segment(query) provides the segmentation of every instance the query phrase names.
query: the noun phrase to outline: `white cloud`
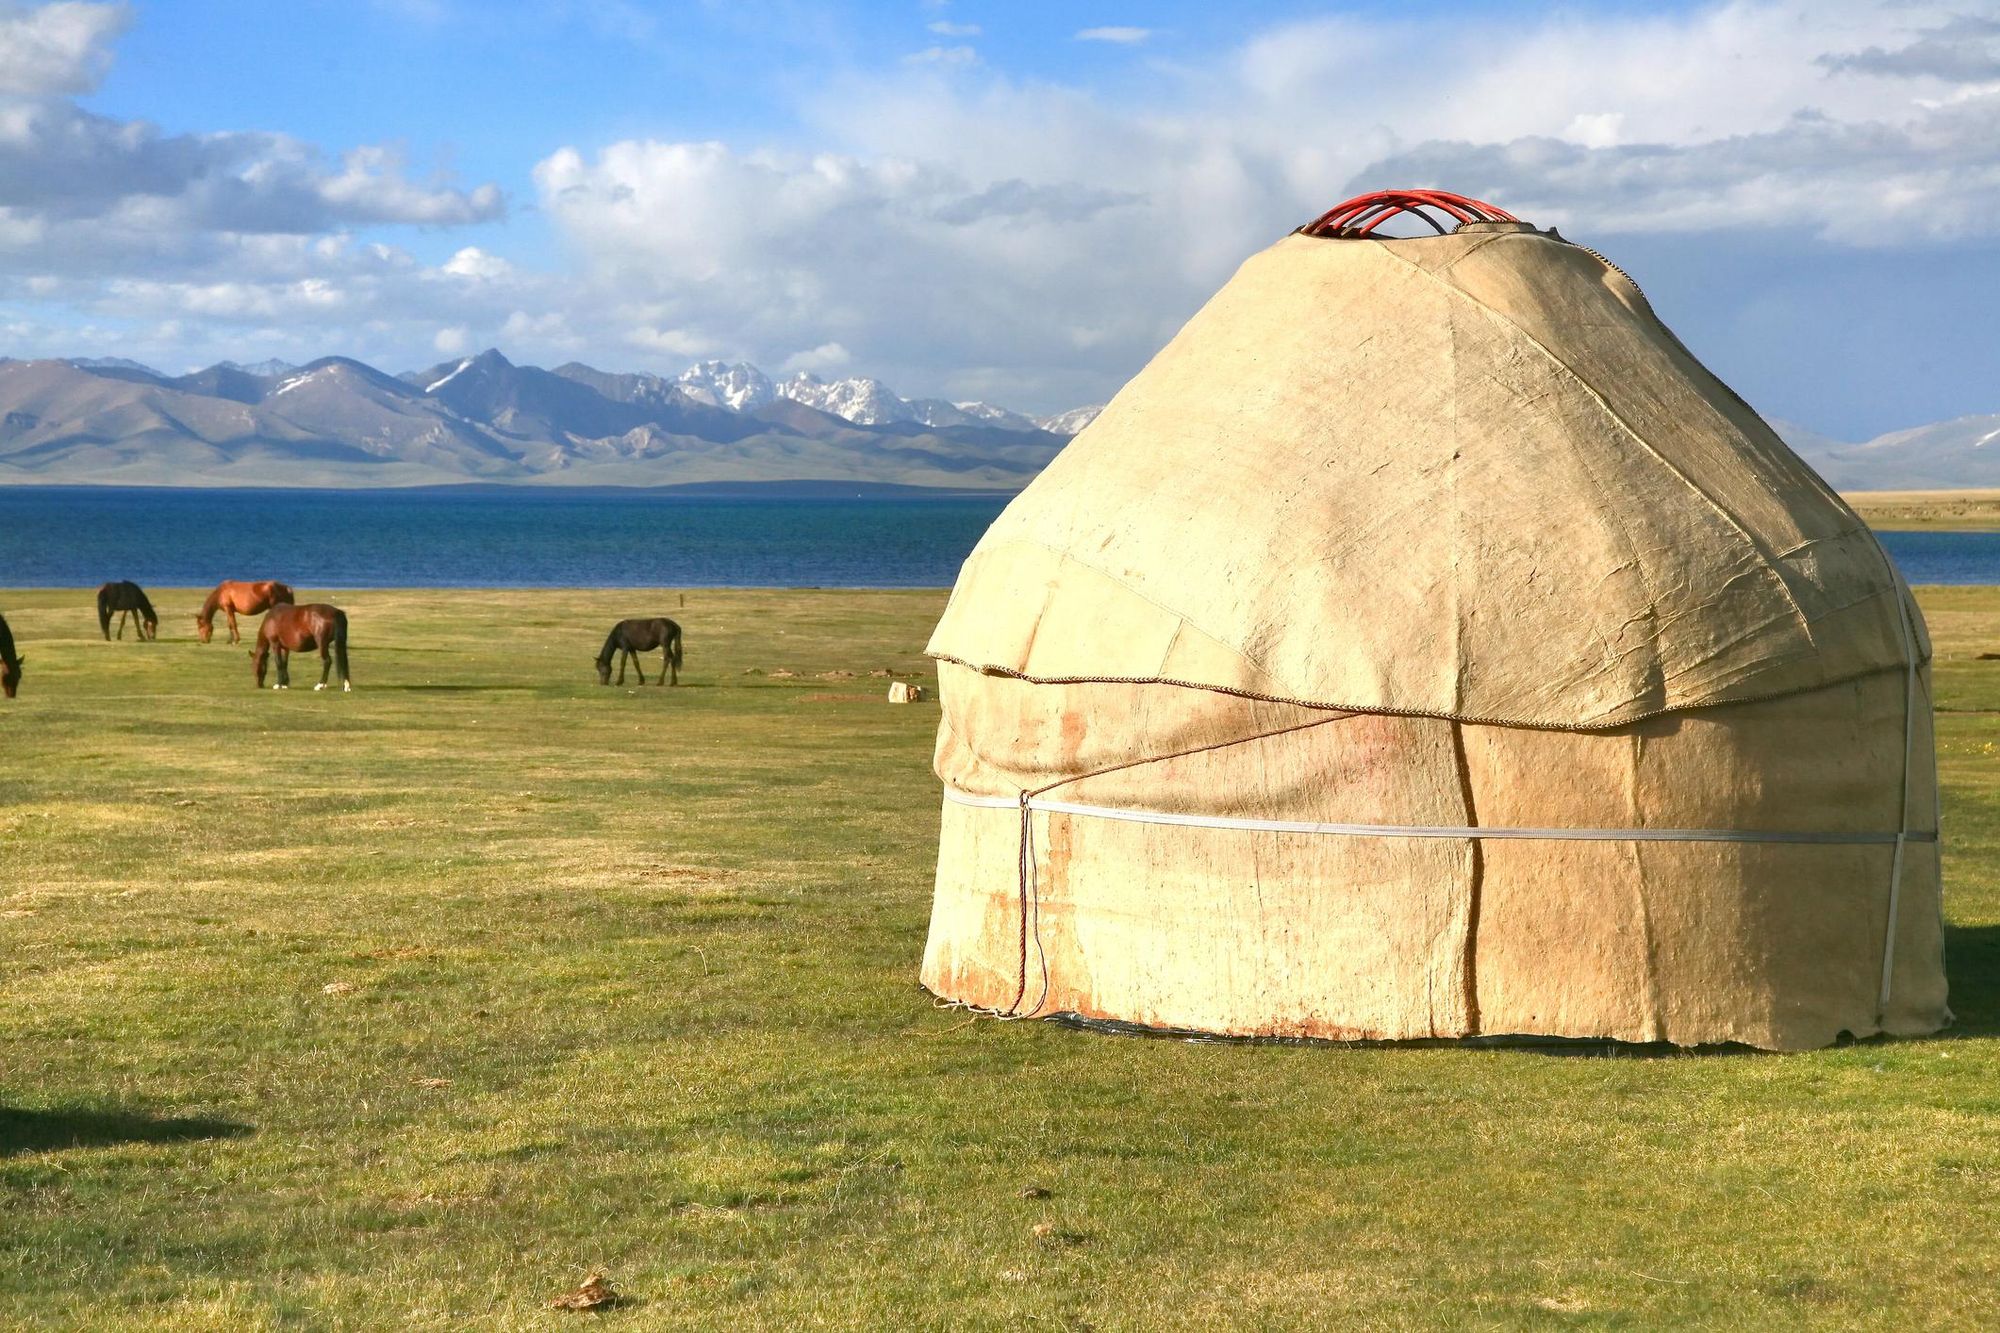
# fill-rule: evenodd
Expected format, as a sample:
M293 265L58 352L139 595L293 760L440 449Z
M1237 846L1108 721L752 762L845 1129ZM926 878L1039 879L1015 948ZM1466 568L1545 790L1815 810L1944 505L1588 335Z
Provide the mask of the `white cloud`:
M437 352L447 356L458 356L466 352L471 345L470 332L465 326L460 325L438 329L432 339L432 345Z
M928 30L940 36L950 38L963 38L981 36L983 31L981 25L972 23L959 23L943 20L931 22L927 26Z
M1126 26L1099 26L1079 30L1075 35L1075 40L1126 45L1140 44L1148 40L1153 34L1154 30L1142 27Z
M1726 0L1672 13L1566 7L1536 16L1323 19L1250 31L1239 45L1169 65L1133 64L1115 94L1005 74L956 45L814 75L777 147L640 138L560 148L534 166L536 200L571 267L550 271L511 261L488 233L435 265L352 229L396 223L452 229L505 215L498 190L437 184L377 147L334 156L281 134L173 134L88 112L54 91L97 77L114 25L35 77L42 94L0 103L0 299L63 301L95 327L130 329L136 356L163 320L182 318L185 354L300 355L340 349L393 365L446 350L437 338L622 366L639 356L662 368L708 355L878 376L913 394L986 398L1033 410L1100 400L1146 359L1245 257L1351 192L1402 184L1461 188L1577 237L1760 228L1846 245L1993 244L2000 221L2000 89L1982 77L1990 41L1941 4L1819 0Z
M949 83L919 69L830 79L805 106L805 140L848 145L840 155L640 139L552 153L535 171L543 208L584 264L588 290L620 309L646 311L627 326L678 331L660 350L718 346L775 363L800 346L838 345L858 369L920 392L993 394L1031 406L1101 396L1157 347L1241 259L1350 192L1399 184L1438 184L1480 195L1574 234L1772 225L1849 243L2000 232L2000 179L1993 178L2000 98L1962 95L1926 108L1900 80L1827 68L1828 52L1902 48L1946 20L1922 3L1888 10L1857 0L1737 0L1674 15L1560 13L1531 20L1322 20L1266 29L1203 65L1151 71L1151 92L1116 102L1080 89L979 71ZM1451 98L1410 93L1452 87Z
M538 313L517 309L508 315L500 327L500 338L507 346L527 352L542 353L558 349L572 349L580 344L570 327L567 315L561 310L549 310Z
M960 174L905 159L736 152L720 144L628 142L612 145L592 160L567 148L544 161L535 173L545 211L588 264L591 289L626 304L649 303L641 345L688 353L716 340L772 363L805 343L826 356L834 346L872 373L889 374L919 347L931 365L919 379L936 380L935 358L977 364L1007 348L1040 361L1047 356L1050 312L1101 303L1133 312L1092 316L1144 338L1158 333L1157 310L1136 305L1120 285L1133 276L1127 266L1098 259L1132 247L1121 231L1135 197L1079 183L972 182ZM726 338L659 342L652 330L726 330Z
M1921 32L1908 42L1889 49L1877 44L1859 51L1821 55L1816 62L1829 70L1914 79L1932 79L1950 83L1989 83L2000 79L2000 19L1971 16L1955 16L1935 27Z
M1613 146L1618 142L1620 129L1624 118L1621 112L1581 113L1575 116L1559 137L1587 148L1601 148Z
M978 59L977 51L970 46L960 45L948 47L936 45L904 57L905 63L913 65L954 66L964 66L976 63Z
M163 265L250 235L307 235L364 225L456 226L499 219L507 202L491 183L468 190L413 181L397 153L375 145L352 148L331 164L320 149L285 134L262 132L168 134L143 121L117 119L83 109L71 97L94 86L110 59L110 43L127 25L128 13L121 5L59 3L32 9L9 8L0 0L0 273L25 267L116 268L125 263Z
M349 304L349 294L325 278L303 278L288 282L217 281L204 283L118 279L108 284L107 293L119 313L168 315L177 314L235 320L308 320L343 311Z
M111 62L110 42L128 26L132 17L127 5L112 3L55 3L33 8L0 7L0 96L36 97L79 94L94 91Z
M640 326L628 330L624 340L631 346L651 353L690 360L702 359L713 349L713 344L703 336L680 329Z
M504 213L504 199L497 185L485 184L468 191L421 187L407 179L402 172L403 165L394 153L377 145L352 149L343 156L340 173L320 176L314 183L315 192L339 221L359 223L381 222L426 225L459 225L496 219Z
M515 270L507 260L479 248L469 246L456 251L442 267L444 272L468 279L489 281L510 276Z
M813 348L795 353L781 362L781 369L787 373L806 372L823 375L840 373L853 363L852 354L839 342L827 342Z

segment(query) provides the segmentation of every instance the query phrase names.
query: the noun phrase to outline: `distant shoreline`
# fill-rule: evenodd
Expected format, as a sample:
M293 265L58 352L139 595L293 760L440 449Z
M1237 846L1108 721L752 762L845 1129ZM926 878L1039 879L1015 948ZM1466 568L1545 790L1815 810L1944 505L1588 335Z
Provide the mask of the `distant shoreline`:
M525 497L540 495L625 497L679 495L692 497L761 499L927 499L1002 498L1017 494L1020 487L946 487L877 482L826 480L716 481L645 485L566 485L470 481L459 483L357 486L347 485L205 484L180 485L0 479L0 490L13 490L144 493L416 495L499 495Z
M1959 490L1891 490L1842 492L1843 497L1871 527L1886 530L2000 530L2000 488L1970 488Z

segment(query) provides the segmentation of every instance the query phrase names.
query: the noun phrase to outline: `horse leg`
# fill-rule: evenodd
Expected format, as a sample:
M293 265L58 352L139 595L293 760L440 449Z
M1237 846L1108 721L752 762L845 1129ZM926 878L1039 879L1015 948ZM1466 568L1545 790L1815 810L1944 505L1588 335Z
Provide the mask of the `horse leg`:
M322 673L320 681L314 688L316 692L326 689L328 678L332 665L330 635L322 639L319 651L322 661Z
M635 650L632 654L632 659L638 678L638 683L642 686L646 684L643 672L643 656Z
M122 641L123 633L126 624L126 620L128 612L121 610L118 618L116 636L117 640Z
M240 640L234 607L225 607L228 623L230 644L239 644Z
M279 646L276 650L277 666L277 683L273 688L280 689L289 689L289 673L288 668L289 650Z
M619 669L616 683L622 687L625 681L628 659L630 655L629 650L621 647L619 659Z

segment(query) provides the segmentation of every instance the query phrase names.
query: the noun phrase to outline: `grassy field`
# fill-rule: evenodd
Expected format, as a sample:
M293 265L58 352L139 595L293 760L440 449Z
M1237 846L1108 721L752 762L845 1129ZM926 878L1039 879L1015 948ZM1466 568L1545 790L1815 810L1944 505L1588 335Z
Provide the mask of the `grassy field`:
M2000 527L2000 490L1923 490L1847 492L1842 497L1875 528L1909 530L1938 529L1992 530Z
M243 650L193 644L186 590L160 596L168 641L98 642L85 593L0 594L29 658L25 689L0 718L0 1326L213 1328L908 1327L1965 1327L1992 1319L2000 1273L2000 679L2000 590L1924 590L1938 646L1954 1030L1933 1041L1873 1042L1801 1056L1259 1047L1111 1037L940 1010L917 985L938 804L927 766L936 707L889 707L878 670L913 671L942 593L647 593L358 592L338 598L353 617L355 694L253 691ZM688 626L688 667L679 690L597 688L588 663L610 619L663 610ZM597 1268L628 1300L596 1316L545 1308Z

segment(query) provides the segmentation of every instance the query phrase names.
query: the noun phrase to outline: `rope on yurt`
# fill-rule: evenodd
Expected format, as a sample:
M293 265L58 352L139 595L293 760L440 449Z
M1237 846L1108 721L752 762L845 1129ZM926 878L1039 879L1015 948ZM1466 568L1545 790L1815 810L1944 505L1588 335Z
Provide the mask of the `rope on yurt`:
M1227 830L1348 836L1443 839L1692 842L1851 846L1896 846L1907 842L1930 843L1939 839L1935 831L1867 832L1762 830L1745 829L1434 826L1298 821L1188 814L1034 799L1025 799L1024 808L1036 812L1095 817L1117 821ZM976 808L1012 809L1023 803L1014 798L978 796L947 787L944 796L953 803Z
M1129 769L1215 751L1318 727L1354 716L1352 711L1341 711L1322 718L1274 730L1161 755L1143 757L1064 778L1019 793L1015 801L977 798L946 786L945 799L964 805L1006 808L1017 806L1020 812L1018 867L1019 953L1017 992L1004 1009L993 1011L1002 1019L1033 1017L1047 1000L1049 989L1048 960L1039 932L1038 866L1033 847L1032 812L1058 809L1063 803L1042 803L1034 798L1059 787ZM1022 1011L1028 977L1029 915L1033 916L1032 932L1042 973L1042 988L1034 1006Z
M1892 855L1877 1022L1879 1026L1886 1022L1891 997L1900 905L1900 886L1905 844L1911 837L1909 830L1913 768L1912 753L1914 745L1918 665L1909 599L1889 557L1876 538L1877 548L1889 570L1898 605L1898 624L1904 656L1905 693L1903 763L1900 824Z
M1141 757L1023 790L1012 798L978 796L947 785L943 794L948 802L973 808L1018 810L1020 820L1017 859L1018 939L1016 992L1005 1007L990 1012L1003 1019L1032 1017L1039 1012L1049 993L1048 959L1039 928L1038 858L1034 846L1033 814L1038 812L1180 827L1340 836L1480 840L1547 840L1892 846L1891 910L1881 1003L1886 1010L1894 941L1896 904L1904 844L1910 842L1935 843L1938 832L1909 831L1910 752L1914 734L1915 654L1905 607L1903 622L1906 668L1905 771L1901 827L1895 832L1860 832L1674 828L1546 828L1486 826L1430 826L1282 820L1179 813L1040 799L1049 791L1092 778L1277 737L1338 722L1358 714L1347 709L1321 719L1165 754ZM1032 936L1041 971L1041 989L1033 1006L1023 1009L1029 977L1029 943Z

